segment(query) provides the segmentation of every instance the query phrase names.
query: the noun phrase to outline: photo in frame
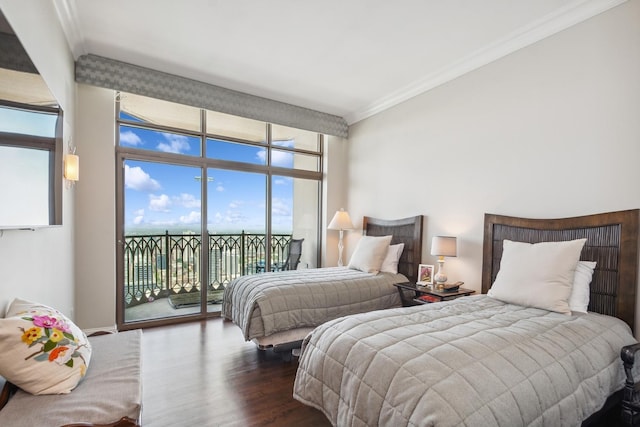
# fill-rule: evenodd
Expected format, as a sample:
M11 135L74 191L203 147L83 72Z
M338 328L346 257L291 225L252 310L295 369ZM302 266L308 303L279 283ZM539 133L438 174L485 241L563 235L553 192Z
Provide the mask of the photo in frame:
M418 279L417 284L424 286L429 285L433 285L434 265L420 264L418 268Z

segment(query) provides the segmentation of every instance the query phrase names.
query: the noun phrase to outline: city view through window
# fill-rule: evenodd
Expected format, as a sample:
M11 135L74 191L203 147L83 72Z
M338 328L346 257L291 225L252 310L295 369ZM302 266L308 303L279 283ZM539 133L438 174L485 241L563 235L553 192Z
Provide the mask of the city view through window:
M122 168L121 191L123 246L120 274L125 321L140 320L139 308L164 299L172 310L157 317L178 315L178 310L187 307L198 310L204 293L201 283L206 283L207 312L218 311L224 287L236 277L248 274L258 274L283 268L291 239L304 239L300 268L317 266L317 244L322 145L320 136L314 133L213 112L202 113L197 109L126 94L120 104L118 153ZM156 317L143 313L142 319ZM132 100L130 109L125 99ZM204 132L205 128L219 133Z

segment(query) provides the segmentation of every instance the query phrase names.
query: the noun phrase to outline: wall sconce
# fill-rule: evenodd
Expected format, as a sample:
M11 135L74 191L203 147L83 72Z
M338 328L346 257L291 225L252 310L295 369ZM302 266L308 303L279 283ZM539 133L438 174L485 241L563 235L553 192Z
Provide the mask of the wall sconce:
M75 154L75 147L73 148L69 147L69 154L64 155L64 177L66 181L65 183L68 188L72 187L79 179L79 156Z
M437 285L437 289L442 289L448 278L444 271L444 256L457 257L457 248L456 237L440 236L435 236L432 238L431 255L438 256L438 271L434 278Z
M343 231L353 229L354 227L348 213L342 208L336 212L329 225L328 224L328 229L333 230L339 230L338 257L338 266L343 266Z

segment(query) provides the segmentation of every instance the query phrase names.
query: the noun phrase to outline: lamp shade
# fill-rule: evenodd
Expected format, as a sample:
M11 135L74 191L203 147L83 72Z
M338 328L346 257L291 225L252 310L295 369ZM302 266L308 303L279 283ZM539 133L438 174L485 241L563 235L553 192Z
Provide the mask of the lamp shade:
M438 256L457 257L457 250L456 237L442 236L435 236L432 238L431 251L431 255Z
M64 158L64 176L67 180L72 181L79 181L79 157L74 154L67 154Z
M328 226L328 229L333 230L346 230L353 229L354 227L349 216L348 212L344 211L344 209L339 209L341 210L337 211Z

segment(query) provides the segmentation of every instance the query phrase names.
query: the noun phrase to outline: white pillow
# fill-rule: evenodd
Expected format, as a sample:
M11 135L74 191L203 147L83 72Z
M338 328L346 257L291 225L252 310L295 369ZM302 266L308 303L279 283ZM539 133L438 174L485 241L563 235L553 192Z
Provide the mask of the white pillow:
M380 272L386 272L396 274L398 273L398 263L404 247L404 242L399 244L391 245L388 247L386 255L384 259L380 268Z
M348 268L355 269L365 272L377 274L380 270L384 258L391 241L392 235L379 237L375 236L363 236L358 243L349 263Z
M504 240L500 269L488 295L499 300L524 306L540 308L561 313L571 314L568 302L577 264L586 239L558 242L543 242L534 244Z
M0 320L0 375L25 391L34 394L60 394L69 393L78 383L85 374L91 358L91 346L85 334L63 314L48 306L14 298L7 311L6 317Z
M586 261L579 261L577 265L571 293L568 302L570 308L572 312L579 312L586 313L590 298L590 285L593 273L596 266L596 262Z

